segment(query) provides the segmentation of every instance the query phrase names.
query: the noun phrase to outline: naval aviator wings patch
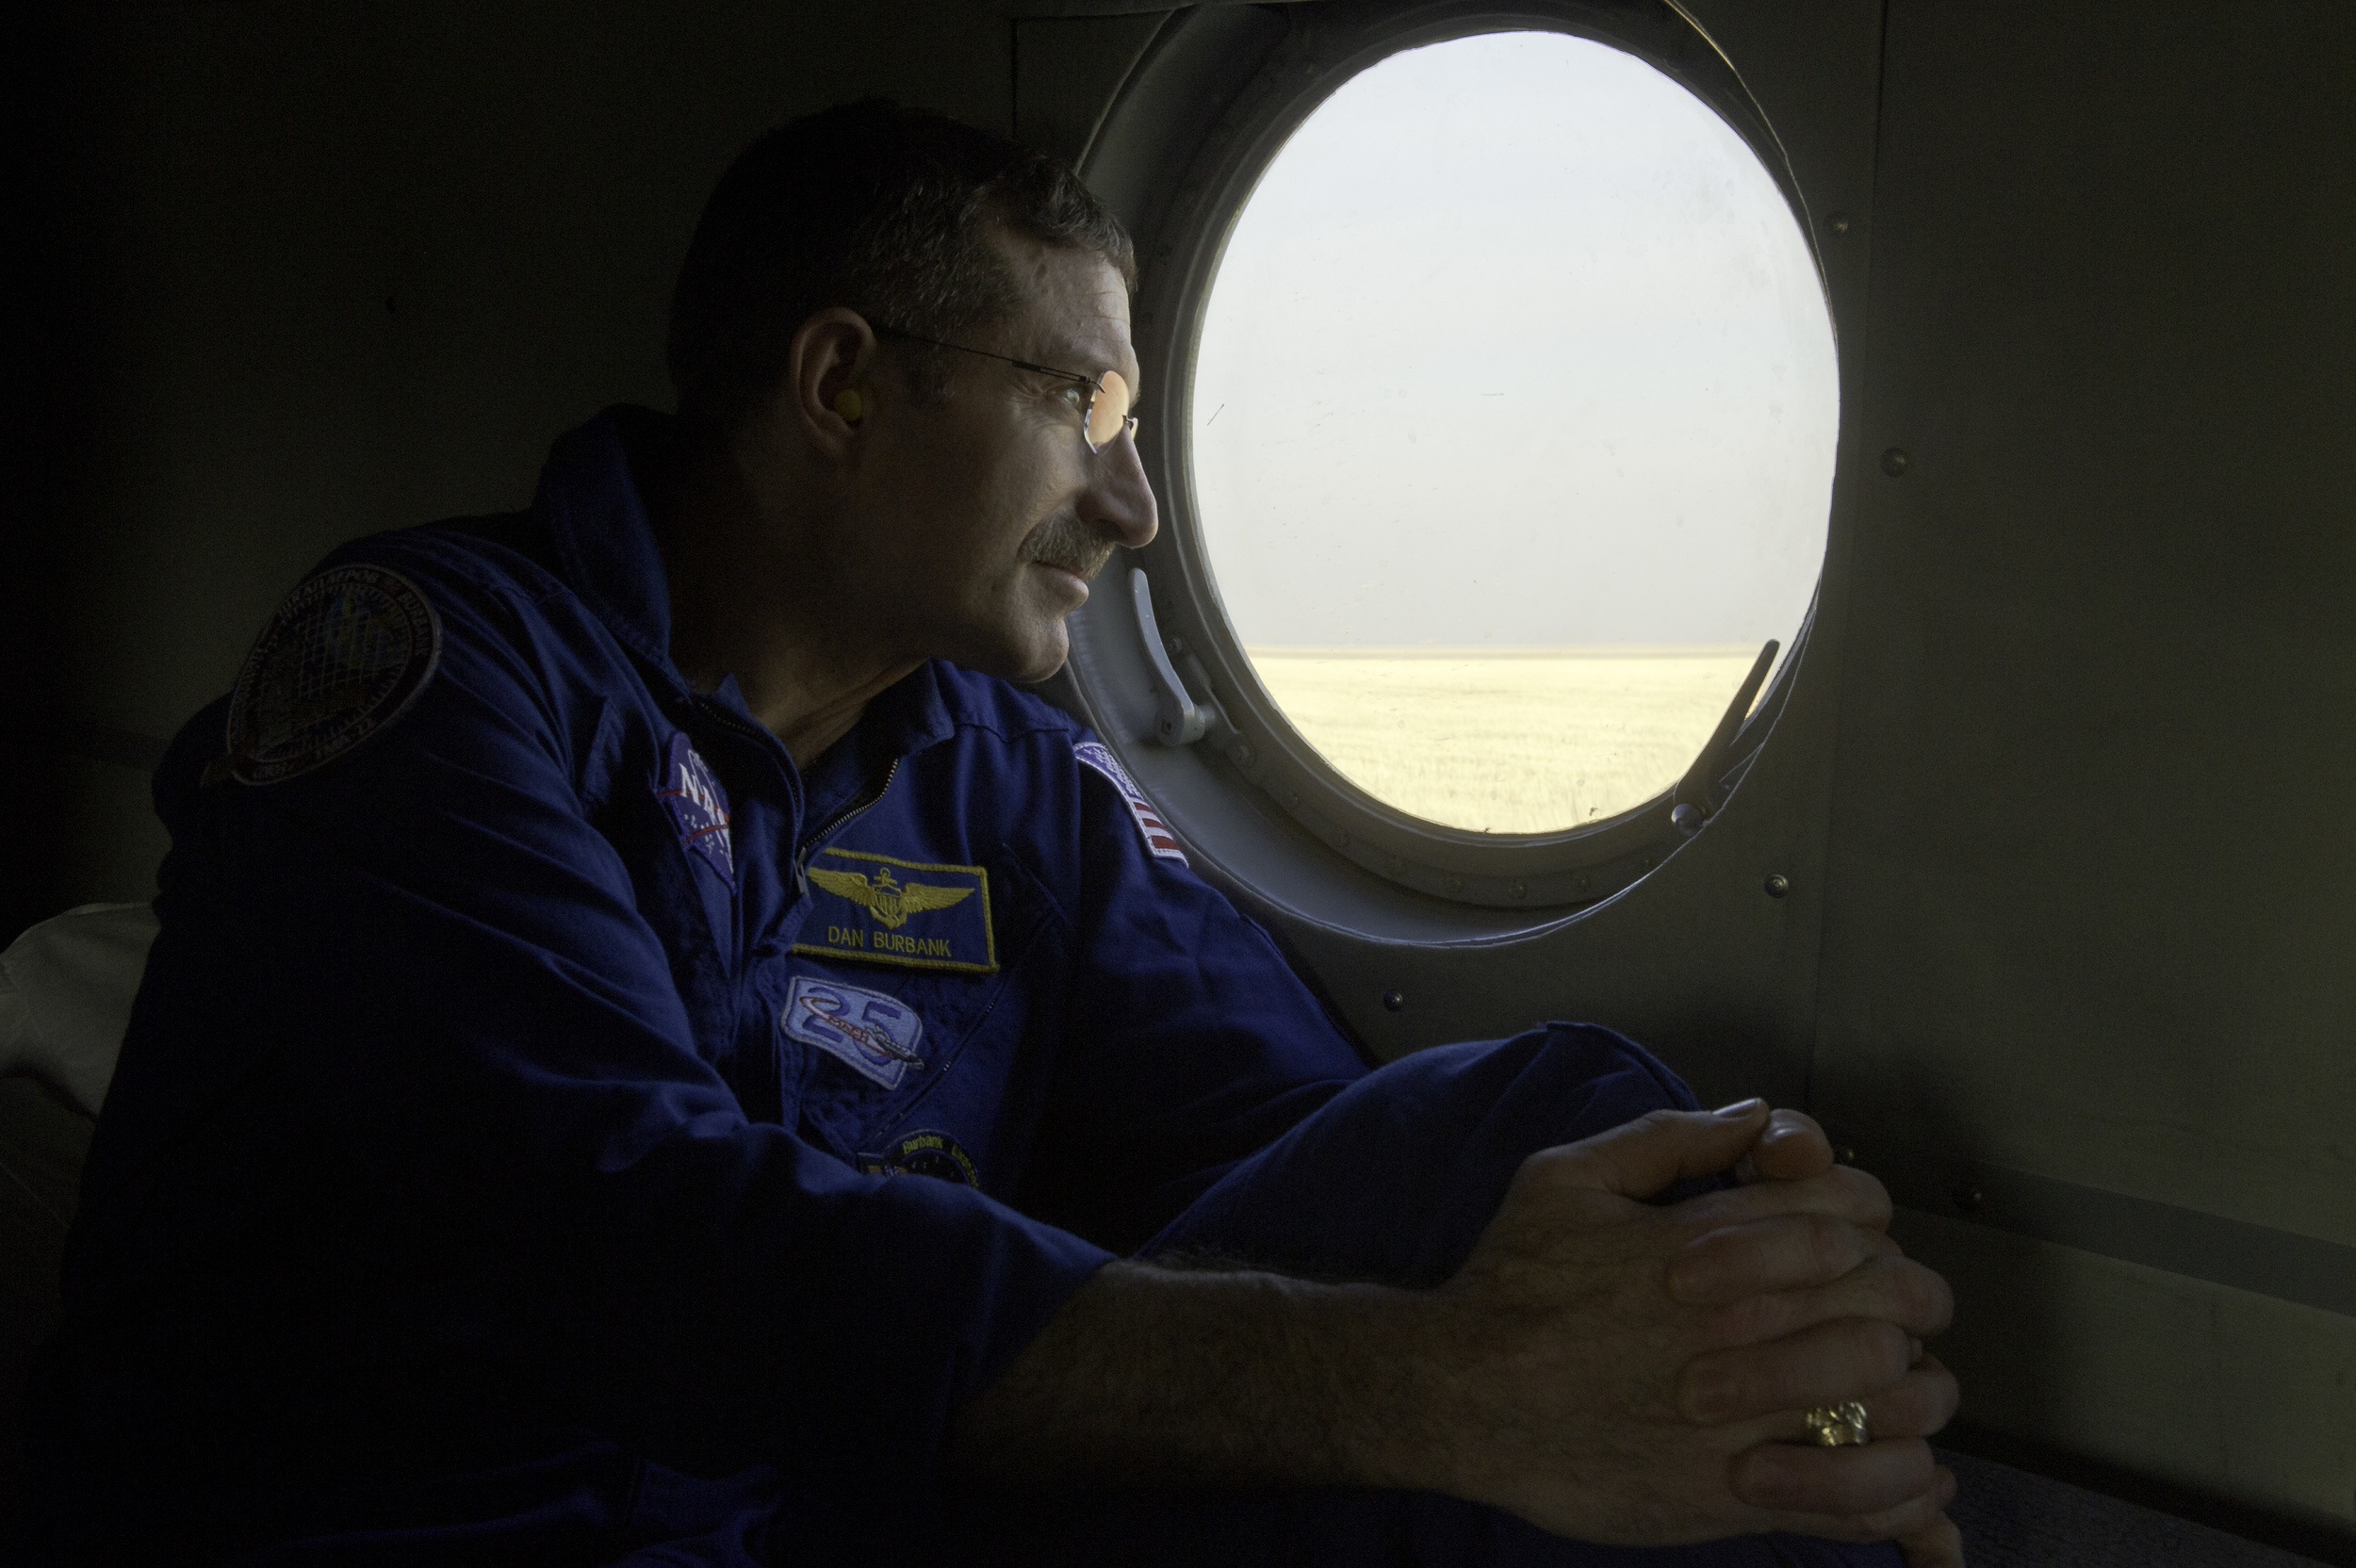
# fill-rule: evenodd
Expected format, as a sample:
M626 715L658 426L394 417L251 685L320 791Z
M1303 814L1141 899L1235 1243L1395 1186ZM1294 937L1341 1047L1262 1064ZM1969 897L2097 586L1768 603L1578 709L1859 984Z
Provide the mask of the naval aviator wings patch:
M439 618L421 592L401 574L371 565L347 565L318 573L299 585L279 608L242 664L233 694L227 724L228 754L206 769L205 783L228 776L249 785L271 785L298 776L351 752L406 713L434 676L442 650Z
M910 968L989 973L997 972L987 871L979 866L919 862L878 854L831 846L820 850L807 869L812 905L793 952Z
M1151 801L1126 773L1108 747L1098 741L1076 742L1073 748L1076 759L1110 781L1121 793L1150 852L1155 857L1188 864L1179 843Z

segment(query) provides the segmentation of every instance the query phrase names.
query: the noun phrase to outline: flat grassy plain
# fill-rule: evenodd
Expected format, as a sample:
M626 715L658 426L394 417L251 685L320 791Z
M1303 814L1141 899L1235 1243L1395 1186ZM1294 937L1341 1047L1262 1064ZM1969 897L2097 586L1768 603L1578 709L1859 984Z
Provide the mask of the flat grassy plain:
M1249 649L1261 680L1311 743L1350 781L1401 810L1450 826L1504 833L1553 831L1610 817L1673 787L1703 745L1758 655L1758 647L1465 648L1317 648L1260 646Z

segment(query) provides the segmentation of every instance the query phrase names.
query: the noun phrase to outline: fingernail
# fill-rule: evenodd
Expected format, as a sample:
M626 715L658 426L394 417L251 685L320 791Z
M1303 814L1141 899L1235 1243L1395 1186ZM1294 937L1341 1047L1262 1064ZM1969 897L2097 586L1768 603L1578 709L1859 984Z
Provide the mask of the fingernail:
M1765 1107L1764 1099L1753 1097L1719 1108L1712 1114L1718 1118L1731 1119L1747 1119Z

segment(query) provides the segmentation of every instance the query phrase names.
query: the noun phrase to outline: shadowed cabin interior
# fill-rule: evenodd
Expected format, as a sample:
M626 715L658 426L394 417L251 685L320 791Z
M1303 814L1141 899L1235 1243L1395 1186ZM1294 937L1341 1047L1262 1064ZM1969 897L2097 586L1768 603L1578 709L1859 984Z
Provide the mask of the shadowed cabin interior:
M1756 1092L1811 1110L1901 1205L1894 1234L1955 1285L1957 1427L1986 1562L2356 1560L2356 813L2348 809L2356 690L2356 13L2321 0L2201 8L2090 0L1576 0L1482 7L1331 0L1163 8L1120 0L570 6L214 0L57 8L7 24L19 87L8 515L0 542L0 934L88 904L145 902L166 845L146 792L166 740L228 685L270 609L331 546L380 529L525 504L548 438L617 400L670 406L662 349L669 286L711 182L751 135L826 104L885 93L1068 156L1138 240L1142 449L1164 535L1106 573L1049 694L1104 733L1205 873L1279 936L1376 1057L1575 1016L1642 1038L1713 1102ZM1633 52L1706 101L1761 159L1813 255L1837 351L1839 421L1816 596L1756 698L1717 718L1758 646L1709 647L1710 693L1582 835L1575 797L1554 789L1495 844L1425 799L1353 690L1348 650L1247 645L1219 610L1190 462L1187 374L1220 244L1275 148L1340 82L1399 48L1492 27L1556 29ZM0 1037L0 1169L14 1181L0 1271L0 1409L11 1423L104 1077ZM1286 707L1367 729L1319 753Z

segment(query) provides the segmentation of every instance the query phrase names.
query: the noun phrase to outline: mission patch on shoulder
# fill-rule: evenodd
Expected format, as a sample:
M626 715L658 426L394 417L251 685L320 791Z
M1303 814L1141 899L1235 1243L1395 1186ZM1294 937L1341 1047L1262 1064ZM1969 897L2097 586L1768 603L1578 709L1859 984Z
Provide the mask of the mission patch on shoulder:
M421 592L399 573L370 565L347 565L319 573L299 585L277 611L243 663L233 694L227 727L228 755L206 769L206 783L227 776L248 785L272 785L306 773L352 751L404 715L434 676L441 651L440 620Z
M859 1154L858 1165L862 1173L873 1175L925 1175L980 1187L977 1167L967 1152L945 1133L929 1130L913 1133L899 1139L886 1152Z
M1130 777L1107 746L1099 742L1088 741L1074 743L1073 751L1078 760L1109 780L1121 794L1150 852L1155 857L1175 860L1182 865L1188 864L1179 843L1150 800Z
M821 850L807 870L813 906L793 952L913 968L988 973L997 971L987 872L980 866L919 862L878 854L828 846Z

